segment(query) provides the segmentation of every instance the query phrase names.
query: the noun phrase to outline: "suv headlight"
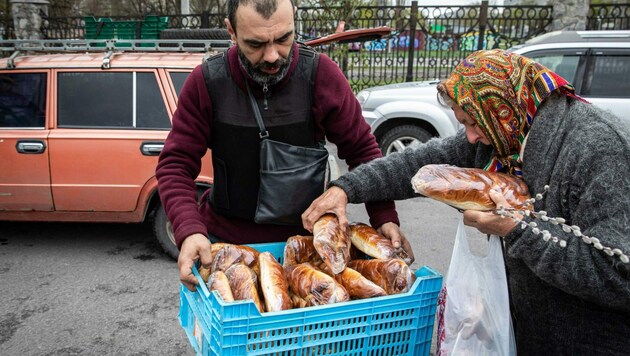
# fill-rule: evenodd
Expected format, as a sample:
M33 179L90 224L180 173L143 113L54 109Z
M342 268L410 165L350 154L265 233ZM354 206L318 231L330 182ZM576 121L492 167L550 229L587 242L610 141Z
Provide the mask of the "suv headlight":
M364 91L360 91L356 96L358 101L363 108L364 105L367 101L369 99L370 93L369 91L363 90Z

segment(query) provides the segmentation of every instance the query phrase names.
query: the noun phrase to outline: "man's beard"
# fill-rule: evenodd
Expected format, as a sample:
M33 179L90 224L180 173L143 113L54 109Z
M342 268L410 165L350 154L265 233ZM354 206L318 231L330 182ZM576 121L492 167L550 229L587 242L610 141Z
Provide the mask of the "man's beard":
M273 63L264 62L255 64L252 64L237 46L237 50L241 64L242 64L246 71L253 79L257 83L261 85L272 85L281 81L288 72L293 58L293 47L292 45L288 57L285 59L281 57ZM277 67L281 69L275 74L269 74L262 71L261 68L274 68Z

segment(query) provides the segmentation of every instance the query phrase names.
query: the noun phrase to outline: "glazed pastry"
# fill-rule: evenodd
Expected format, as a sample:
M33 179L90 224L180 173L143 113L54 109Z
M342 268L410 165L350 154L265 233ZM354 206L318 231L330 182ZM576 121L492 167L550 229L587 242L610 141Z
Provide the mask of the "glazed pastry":
M447 165L435 165L423 165L412 179L411 183L416 192L427 197L440 201L459 209L466 210L479 210L484 211L497 209L489 194L492 189L500 190L509 204L515 208L522 208L530 196L526 185L522 179L503 173L486 171L476 168L463 168Z
M257 308L262 314L265 310L261 300L258 288L258 279L255 272L250 268L243 264L233 264L224 272L227 277L235 300L252 300Z
M207 286L209 291L213 291L216 290L225 302L230 302L234 301L234 297L227 277L223 271L215 271L209 275Z
M266 312L279 311L289 309L292 307L292 303L286 278L284 273L284 269L271 253L267 252L264 252L259 254L260 281L260 285L264 299Z
M284 267L310 261L318 254L313 244L313 236L294 235L288 238L284 248L283 263L283 267Z
M293 308L302 308L307 307L309 306L309 302L297 295L291 292L290 293Z
M382 235L375 228L363 223L354 223L349 225L350 233L350 237L353 245L368 256L379 259L384 259L399 258L404 260L408 265L412 262L408 255L404 250L394 248L390 239Z
M226 271L231 266L235 264L243 264L253 269L258 275L259 273L258 260L259 252L250 247L230 244L226 244L218 249L216 253L213 256L211 267L211 271L218 271L216 270Z
M332 277L323 272L318 270L308 263L289 266L284 269L291 292L296 295L298 299L304 300L307 306L323 305L347 301L351 298L345 288ZM295 296L293 299L295 304Z
M346 266L350 258L350 251L351 241L347 232L341 227L337 218L334 214L325 214L316 221L313 227L314 238L313 242L315 249L323 260L329 267L334 274L340 273Z
M334 277L336 281L340 283L345 288L352 299L363 299L387 295L384 289L371 281L355 270L349 267L347 267L340 273L336 275L332 275L332 273L324 263L321 267L323 272Z
M232 258L238 258L239 254L241 259L245 261L246 264L251 263L254 268L257 269L256 265L259 252L251 247L244 245L237 245L226 243L211 243L211 253L212 261L214 261L217 254L220 250L229 245L231 250L233 248L238 250L241 252L236 252L236 256L232 256ZM212 266L208 269L201 266L199 267L198 271L204 282L208 282L208 277L211 272ZM225 266L226 262L224 260L220 269L224 271L229 267L229 265Z
M389 295L407 292L410 288L414 281L415 277L408 265L401 259L396 258L387 260L380 259L362 260L353 260L349 262L348 267L352 268L371 281L385 290Z

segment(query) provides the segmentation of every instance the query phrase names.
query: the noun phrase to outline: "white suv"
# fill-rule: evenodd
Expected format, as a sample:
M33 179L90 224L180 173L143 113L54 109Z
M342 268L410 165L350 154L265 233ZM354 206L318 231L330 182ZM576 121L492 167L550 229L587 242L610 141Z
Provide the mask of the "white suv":
M606 109L620 117L630 114L630 31L558 31L541 35L509 50L534 59L562 76L575 86L577 94L585 98L590 102ZM384 154L400 151L411 144L425 142L432 137L444 137L457 132L458 124L451 110L440 105L436 98L436 85L438 81L404 83L374 87L359 92L357 96L362 106L364 117L370 125Z

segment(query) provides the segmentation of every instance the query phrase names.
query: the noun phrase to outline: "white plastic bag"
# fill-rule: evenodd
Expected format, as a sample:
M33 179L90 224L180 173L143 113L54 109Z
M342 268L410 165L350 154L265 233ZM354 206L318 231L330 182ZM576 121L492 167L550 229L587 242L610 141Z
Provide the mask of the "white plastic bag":
M470 252L462 219L459 223L451 260L444 285L439 298L438 326L437 343L438 355L516 355L516 347L510 314L508 289L500 237L491 236L488 245L488 255L484 257L474 255Z

